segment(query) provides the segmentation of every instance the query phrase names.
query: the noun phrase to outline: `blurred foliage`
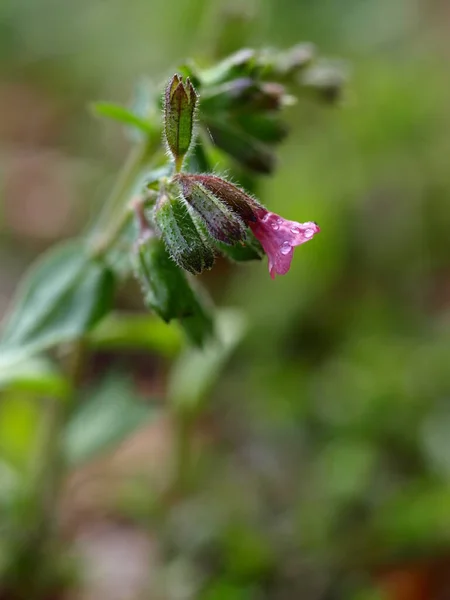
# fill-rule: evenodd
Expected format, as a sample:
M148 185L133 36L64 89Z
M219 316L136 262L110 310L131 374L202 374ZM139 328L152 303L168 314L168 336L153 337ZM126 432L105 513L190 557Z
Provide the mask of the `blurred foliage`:
M96 456L96 472L74 472L53 522L76 547L92 589L79 578L80 598L147 598L358 600L428 600L448 597L450 548L449 329L450 219L449 198L450 90L448 72L450 15L445 2L290 0L211 4L202 0L79 2L7 0L0 5L0 200L0 311L4 313L20 276L37 253L81 230L101 203L126 152L128 141L115 123L95 122L87 108L96 99L113 99L126 105L142 75L160 83L172 68L192 55L202 64L244 46L289 46L310 39L326 53L343 56L351 67L351 83L338 109L304 100L289 109L289 135L282 144L276 176L262 180L255 190L268 207L293 220L315 219L323 230L316 242L300 249L287 276L270 282L265 264L220 265L204 279L217 303L245 309L248 333L212 394L208 395L226 356L211 356L211 364L194 355L175 357L182 345L178 329L134 312L142 307L132 283L116 302L129 311L128 323L115 315L88 334L89 362L82 385L76 386L77 410L69 419L66 444L77 458ZM31 564L42 565L32 543L40 531L28 491L34 486L44 495L51 483L43 478L38 448L52 442L45 437L47 407L63 411L69 388L51 361L45 364L46 379L37 401L29 392L36 366L30 361L14 376L0 348L0 568L4 591L29 576ZM60 310L59 324L65 336L64 306L76 306L81 331L101 314L101 307L88 306L77 280L81 268L91 273L84 285L103 285L108 267L82 264L83 256L74 252L73 269L61 272L62 286L49 290L41 310ZM200 416L193 429L187 421L193 447L189 461L183 462L183 443L172 456L172 430L160 413L171 416L172 408L163 406L166 387L182 402L199 402ZM173 489L155 509L154 495L173 465L190 472L182 492ZM51 334L21 312L12 340L24 326L36 330L35 343L45 348ZM115 105L96 104L97 112L111 112L137 130L143 122L117 113ZM106 519L115 525L121 536L93 527ZM19 550L29 547L32 559L25 563ZM56 566L54 549L48 552L48 564ZM165 373L177 359L167 385ZM11 565L22 565L18 578ZM129 436L139 422L143 430ZM24 597L41 597L37 589ZM99 483L91 492L90 478Z

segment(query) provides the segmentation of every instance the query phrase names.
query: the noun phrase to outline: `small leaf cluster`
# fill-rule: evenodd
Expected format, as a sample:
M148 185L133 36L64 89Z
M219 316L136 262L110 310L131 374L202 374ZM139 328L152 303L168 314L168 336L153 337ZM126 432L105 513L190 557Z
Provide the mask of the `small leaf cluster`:
M164 319L179 318L187 308L178 302L176 311L167 309L176 302L169 301L158 306L154 298L169 298L184 281L183 296L193 298L186 288L187 274L176 274L173 265L173 283L160 293L154 289L155 273L151 277L142 260L147 239L148 256L154 256L158 237L163 240L168 256L163 256L163 248L157 249L166 274L158 278L160 288L169 272L169 256L183 271L196 275L212 267L217 253L236 261L258 260L265 252L247 225L256 218L255 211L262 205L239 187L211 173L219 155L223 165L246 171L251 176L271 173L275 165L275 148L285 137L287 129L282 117L282 109L296 101L288 89L313 90L322 94L328 81L340 89L344 80L341 69L328 70L329 78L316 76L321 64L312 45L302 44L286 52L242 50L209 68L201 69L192 61L185 65L167 83L163 96L164 129L163 138L173 167L159 178L150 173L147 185L157 195L151 210L145 210L145 223L139 248L141 263L135 261L135 273L141 282L145 298L152 298L148 305ZM199 311L192 304L190 313L195 314Z

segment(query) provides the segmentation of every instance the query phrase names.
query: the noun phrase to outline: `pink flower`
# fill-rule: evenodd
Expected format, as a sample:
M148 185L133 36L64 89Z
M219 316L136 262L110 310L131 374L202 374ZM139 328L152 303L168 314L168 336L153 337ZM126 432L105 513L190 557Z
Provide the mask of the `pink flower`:
M293 251L294 247L298 246L312 239L314 235L320 231L319 226L313 222L300 223L287 220L274 213L270 212L262 208L256 212L256 220L247 222L255 236L260 242L268 257L268 265L270 274L273 280L276 274L283 275L289 271L293 255Z

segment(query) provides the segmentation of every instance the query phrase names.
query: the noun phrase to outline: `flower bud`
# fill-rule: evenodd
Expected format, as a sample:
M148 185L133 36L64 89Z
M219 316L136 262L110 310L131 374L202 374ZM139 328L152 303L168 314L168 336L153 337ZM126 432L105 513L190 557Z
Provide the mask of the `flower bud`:
M288 104L292 104L293 97L286 94L285 87L278 83L274 82L258 82L248 77L230 80L214 87L202 95L202 113L207 113L213 116L222 111L255 111L259 112L277 110Z
M202 95L201 104L201 109L202 113L209 113L213 115L219 112L241 107L247 104L249 99L254 95L257 89L257 85L255 81L249 77L242 77L227 81L206 90Z
M179 75L174 75L166 87L164 99L164 109L165 135L168 147L175 160L177 166L180 167L184 157L189 150L192 138L194 115L198 98L195 90L188 77L184 83Z
M133 259L135 273L141 285L145 304L167 322L173 319L178 319L185 332L193 343L200 345L212 333L213 321L201 298L190 285L184 272L178 268L169 256L162 241L153 234L141 236L135 247Z
M202 86L210 86L239 77L252 76L257 65L256 61L257 53L254 49L242 49L227 57L213 67L203 71L201 75Z
M300 83L308 89L315 93L318 97L327 102L333 103L341 99L343 90L348 76L344 64L322 60L305 70L300 78Z
M228 203L214 195L213 191L204 186L197 175L179 174L176 178L180 185L182 194L186 201L204 222L209 234L216 240L223 243L231 245L244 239L246 234L246 228L244 222Z
M212 268L214 261L214 253L197 226L194 221L184 199L178 197L174 198L169 196L166 192L162 192L155 207L154 218L156 224L160 230L167 249L173 260L182 268L194 274L200 274L203 270Z
M219 201L226 205L246 223L252 221L256 221L256 213L261 207L260 203L236 186L221 178L213 175L193 174L184 174L181 176L184 185L192 186L194 183L199 185L206 191L213 195Z
M300 43L284 51L279 53L271 60L266 71L266 75L268 75L285 80L290 79L297 73L311 64L315 57L316 53L316 49L314 45L310 43Z

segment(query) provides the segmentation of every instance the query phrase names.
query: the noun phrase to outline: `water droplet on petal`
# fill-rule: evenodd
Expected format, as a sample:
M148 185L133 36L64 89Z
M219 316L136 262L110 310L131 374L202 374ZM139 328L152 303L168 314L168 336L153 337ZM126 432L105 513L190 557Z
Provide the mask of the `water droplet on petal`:
M279 226L280 227L278 222L274 222L270 224L272 225L271 226L274 231L275 231L279 230Z
M260 220L265 223L266 222L268 221L270 217L270 213L266 213L262 219Z
M304 233L304 236L307 238L313 237L314 233L313 229L306 229Z
M291 232L294 234L298 234L300 233L300 229L298 227L294 226L292 227L291 228Z
M281 245L280 250L281 254L286 255L290 252L292 248L291 244L287 241L286 241Z

